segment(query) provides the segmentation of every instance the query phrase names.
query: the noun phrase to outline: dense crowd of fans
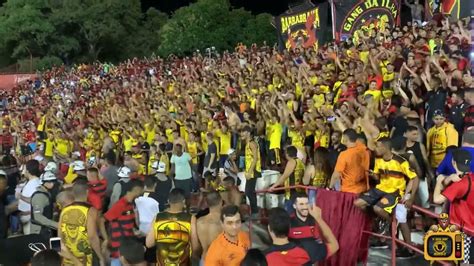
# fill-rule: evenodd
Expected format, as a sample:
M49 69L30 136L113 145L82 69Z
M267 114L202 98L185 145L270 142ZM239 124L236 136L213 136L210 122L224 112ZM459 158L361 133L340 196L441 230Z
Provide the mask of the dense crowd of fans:
M474 195L471 191L474 145L474 88L469 57L471 38L466 21L451 21L443 18L423 26L413 25L369 32L353 40L325 45L316 50L297 49L281 52L274 47L238 45L232 52L202 54L198 51L188 57L134 59L117 65L102 63L55 68L40 74L37 79L2 93L0 197L0 246L28 245L30 250L56 236L60 238L60 257L52 251L41 251L31 260L44 266L63 259L66 265L148 265L189 265L193 259L201 260L202 265L298 265L322 260L338 252L338 242L321 216L321 210L309 203L307 195L291 188L284 191L285 207L269 210L268 229L273 244L263 253L252 248L248 233L241 229L243 220L260 217L255 185L265 169L277 170L282 174L268 189L275 192L281 186L305 185L361 195L353 204L387 222L396 216L405 241L409 242L412 228L410 208L415 203L426 208L449 202L451 221L466 232L466 251L474 248L469 245L474 229ZM30 261L23 249L10 249L12 253L0 257L17 265ZM398 248L398 257L412 256L407 249ZM295 238L290 232L300 229L306 235ZM245 182L244 197L236 186ZM307 228L316 228L317 235L308 235ZM384 247L384 242L374 242L373 246ZM244 200L250 208L242 208Z

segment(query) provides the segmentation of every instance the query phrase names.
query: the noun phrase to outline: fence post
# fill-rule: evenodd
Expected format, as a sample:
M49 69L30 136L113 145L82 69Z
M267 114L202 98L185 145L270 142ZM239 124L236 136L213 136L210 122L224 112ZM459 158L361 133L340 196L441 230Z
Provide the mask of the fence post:
M395 217L393 217L391 225L391 264L392 266L396 266L396 252L397 246L396 242L397 232L397 221Z

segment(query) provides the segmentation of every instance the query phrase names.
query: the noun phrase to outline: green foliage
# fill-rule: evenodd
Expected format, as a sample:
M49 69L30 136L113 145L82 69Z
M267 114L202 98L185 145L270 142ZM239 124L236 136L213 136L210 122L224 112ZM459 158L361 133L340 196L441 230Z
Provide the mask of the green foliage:
M178 9L175 13L162 28L160 32L161 39L160 54L165 55L172 53L180 55L188 54L197 49L202 49L213 46L220 50L233 50L235 46L238 42L250 43L262 43L265 41L273 43L276 39L275 32L270 23L271 19L271 14L261 14L254 16L249 12L242 9L233 9L230 5L228 0L198 0L197 2L185 7Z
M34 69L56 65L60 62L68 64L97 61L118 62L127 58L149 56L154 52L165 56L171 53L182 55L190 53L196 49L202 49L213 46L220 50L233 50L237 42L252 43L274 43L276 33L270 24L271 14L260 14L256 16L245 10L232 8L228 0L201 0L179 9L169 18L167 14L152 8L142 13L140 0L6 0L0 10L0 67L20 61L25 70L31 63L30 58L34 58Z

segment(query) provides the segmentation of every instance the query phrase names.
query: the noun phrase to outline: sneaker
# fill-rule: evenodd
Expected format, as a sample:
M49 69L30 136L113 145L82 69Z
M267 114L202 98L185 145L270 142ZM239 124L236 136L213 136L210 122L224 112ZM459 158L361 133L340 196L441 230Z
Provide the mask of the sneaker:
M407 259L411 258L415 256L415 254L411 252L411 251L406 248L398 248L396 251L396 257L402 259Z
M378 240L371 243L370 247L374 249L388 249L388 243Z

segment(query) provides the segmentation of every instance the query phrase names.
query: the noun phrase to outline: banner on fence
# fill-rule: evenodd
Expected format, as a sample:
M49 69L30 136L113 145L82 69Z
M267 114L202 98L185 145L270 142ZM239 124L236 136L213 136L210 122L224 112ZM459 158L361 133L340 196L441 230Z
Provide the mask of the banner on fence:
M354 43L359 43L360 38L362 38L362 33L364 36L368 36L374 31L383 31L387 28L395 25L399 25L400 1L398 0L344 0L333 3L335 11L335 26L336 40L345 40L348 38L353 38Z
M294 7L277 17L276 17L275 21L278 37L280 50L299 48L312 48L317 49L318 45L321 45L324 40L323 36L328 29L327 16L329 11L329 7L328 3L324 3L317 6L310 4L305 4Z
M3 90L9 90L13 88L17 85L28 80L32 80L36 78L36 74L11 74L1 75L0 73L0 91Z

